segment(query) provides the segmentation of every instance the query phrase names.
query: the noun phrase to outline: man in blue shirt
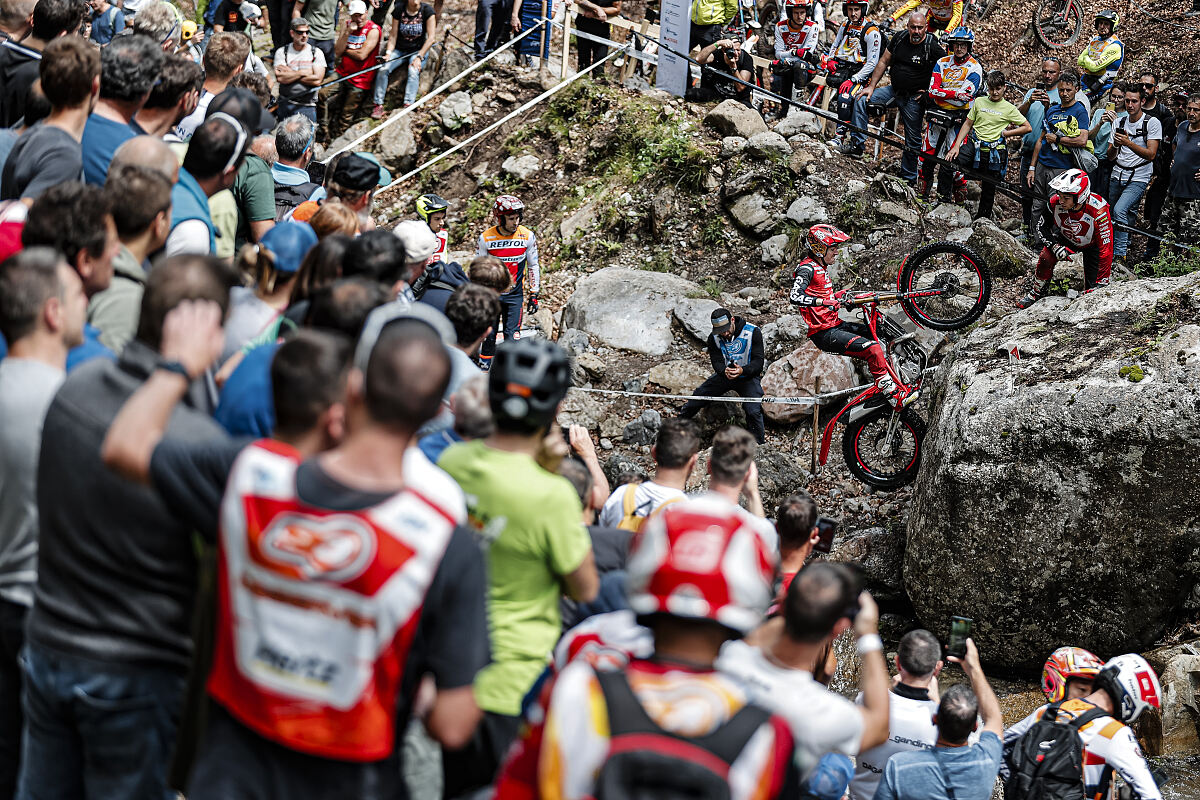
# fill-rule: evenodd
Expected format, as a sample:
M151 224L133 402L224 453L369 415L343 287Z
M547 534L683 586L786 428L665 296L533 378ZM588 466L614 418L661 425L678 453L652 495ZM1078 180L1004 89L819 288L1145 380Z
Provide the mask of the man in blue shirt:
M933 719L938 731L935 747L895 754L888 761L873 800L987 800L991 798L1002 755L1003 716L999 703L982 670L974 641L967 638L965 658L949 657L950 661L960 663L971 684L970 688L962 684L953 685L943 693ZM969 736L977 728L977 715L982 717L983 729L976 744L968 745Z
M101 46L109 44L116 35L125 29L126 23L124 12L106 0L89 0L88 4L92 10L90 40Z
M99 99L85 126L82 139L82 152L84 179L88 184L99 186L104 184L113 155L119 146L136 135L130 123L146 101L159 75L164 58L161 46L144 36L132 35L118 38L101 50L101 75Z
M1034 226L1041 218L1048 200L1050 181L1069 169L1076 168L1073 151L1088 145L1090 125L1088 108L1079 98L1080 80L1077 72L1068 68L1060 75L1058 83L1059 102L1050 105L1042 121L1040 136L1035 143L1030 165L1026 169L1024 179L1025 185L1033 189L1032 219Z

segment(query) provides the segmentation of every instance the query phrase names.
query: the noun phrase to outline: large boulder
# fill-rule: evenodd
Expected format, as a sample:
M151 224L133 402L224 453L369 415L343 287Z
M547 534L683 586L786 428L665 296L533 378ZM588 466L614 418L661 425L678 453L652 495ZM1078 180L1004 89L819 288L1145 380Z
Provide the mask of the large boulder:
M737 136L748 139L757 133L769 130L762 117L758 112L733 99L729 99L722 102L708 112L704 119L704 123L714 128L723 136Z
M696 360L674 360L657 364L648 370L647 377L650 382L656 384L672 394L683 395L690 394L711 375L711 366Z
M689 333L701 341L706 341L712 334L712 312L720 307L717 302L709 298L684 298L679 301L674 310L675 316Z
M828 222L830 218L828 211L818 198L810 195L802 195L792 202L786 212L786 218L803 227L818 223Z
M785 159L791 156L792 152L791 146L783 136L773 131L764 131L751 136L746 143L746 150L750 155L760 158L776 158Z
M767 236L776 230L780 223L775 213L771 208L772 202L759 192L752 193L736 197L730 201L727 207L731 216L739 226L754 234L761 236Z
M855 376L852 364L849 358L824 352L811 343L806 342L782 359L772 362L765 371L761 383L765 395L779 397L809 397L848 388L855 385ZM768 403L763 404L764 414L771 419L780 422L793 422L811 415L813 406L806 404Z
M1073 300L1054 296L970 333L940 366L927 392L934 400L910 517L903 575L916 613L927 627L942 633L951 614L972 617L981 653L1003 667L1036 669L1051 650L1067 641L1104 654L1134 651L1155 641L1169 625L1200 607L1200 482L1193 480L1200 467L1200 275L1128 282Z
M797 314L789 314L778 317L774 322L768 323L762 327L762 331L764 342L764 353L767 360L772 361L783 357L808 339L808 329L803 317Z
M775 132L786 138L799 134L815 135L820 132L821 122L816 115L808 111L794 108L789 111L788 115L775 126Z
M1144 655L1159 676L1162 688L1161 711L1150 710L1138 721L1137 734L1145 741L1149 755L1175 757L1193 756L1200 752L1200 642L1192 641L1175 646L1160 648Z
M973 224L971 233L966 243L981 256L990 269L994 277L1007 278L1018 278L1030 274L1037 259L1037 254L1016 239L1013 235L1002 229L991 220L986 218L979 218Z
M905 546L905 537L902 529L896 530L883 527L874 527L839 535L829 556L830 561L852 563L861 567L865 575L867 587L878 602L889 605L903 605L906 601L901 565Z
M387 125L378 136L376 152L383 165L395 172L406 172L414 166L417 144L411 126L412 115L409 114Z
M680 300L700 291L696 284L673 274L616 267L608 267L579 279L563 314L562 325L563 330L574 328L589 334L609 346L653 356L661 356L667 353L673 338L671 323L673 313Z

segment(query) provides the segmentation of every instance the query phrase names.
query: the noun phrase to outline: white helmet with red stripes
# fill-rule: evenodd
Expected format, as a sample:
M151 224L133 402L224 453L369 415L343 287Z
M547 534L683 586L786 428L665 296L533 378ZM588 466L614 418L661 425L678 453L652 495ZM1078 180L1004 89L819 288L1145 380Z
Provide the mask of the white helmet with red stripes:
M514 213L518 213L523 211L525 206L519 198L513 195L501 195L495 200L494 207L494 213L498 216Z
M721 500L701 498L671 504L649 518L632 540L627 564L629 600L632 610L640 616L663 614L687 618L712 620L742 636L760 624L770 601L777 560L775 545L753 526L745 514Z
M1161 708L1161 687L1158 677L1145 659L1138 654L1124 654L1109 660L1099 672L1095 679L1095 687L1106 691L1112 698L1114 705L1114 716L1127 724L1134 722L1147 707Z
M1070 169L1049 182L1049 188L1060 196L1070 196L1074 198L1077 207L1081 207L1087 203L1090 197L1090 180L1086 172L1078 169Z

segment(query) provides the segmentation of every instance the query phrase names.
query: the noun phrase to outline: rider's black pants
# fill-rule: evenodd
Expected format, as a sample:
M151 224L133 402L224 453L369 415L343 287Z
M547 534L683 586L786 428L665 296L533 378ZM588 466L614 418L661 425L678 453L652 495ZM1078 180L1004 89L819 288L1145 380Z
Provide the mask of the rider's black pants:
M865 360L873 377L878 378L887 374L885 358L882 348L871 336L870 329L864 324L852 322L842 322L838 326L822 330L810 336L810 341L823 351Z

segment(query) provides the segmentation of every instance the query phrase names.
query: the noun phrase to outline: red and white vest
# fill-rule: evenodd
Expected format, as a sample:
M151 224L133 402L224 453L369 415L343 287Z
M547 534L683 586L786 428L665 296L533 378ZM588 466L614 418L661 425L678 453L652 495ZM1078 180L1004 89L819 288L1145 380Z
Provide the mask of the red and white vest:
M306 506L296 494L297 452L283 444L264 440L248 446L238 457L230 474L221 508L216 645L207 691L233 716L256 733L294 750L331 759L359 762L382 760L394 752L397 694L426 595L457 523L466 519L461 491L414 448L406 453L404 467L405 488L375 507L349 513Z
M437 246L435 252L426 260L426 266L436 263L440 261L444 261L447 247L447 242L448 236L447 231L444 229L435 233L437 240Z

